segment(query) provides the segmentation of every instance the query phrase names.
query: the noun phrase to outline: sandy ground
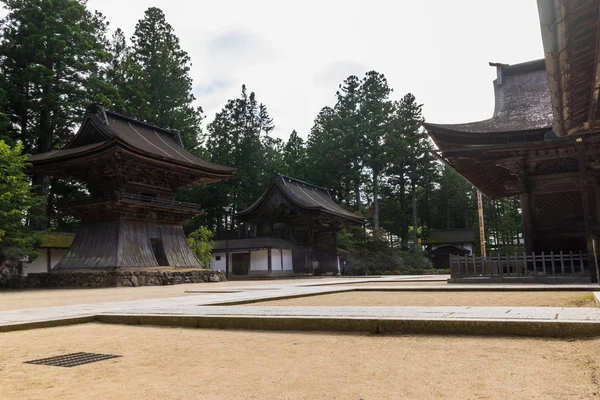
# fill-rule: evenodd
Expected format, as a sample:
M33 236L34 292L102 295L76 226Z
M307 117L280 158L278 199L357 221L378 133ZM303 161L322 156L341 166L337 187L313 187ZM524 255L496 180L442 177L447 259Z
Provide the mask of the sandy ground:
M349 399L353 400L408 399L589 399L600 397L598 380L600 340L569 341L511 338L476 338L417 336L335 335L317 333L222 331L190 329L83 324L75 326L5 333L0 334L0 398L4 400L21 399L142 399L146 400L193 399ZM24 361L74 352L94 352L116 354L124 357L70 368L25 364Z
M95 303L160 298L177 297L191 295L201 295L201 293L184 293L188 291L195 291L229 289L239 286L251 286L300 282L309 284L317 282L321 279L309 278L311 279L265 280L233 281L213 283L186 284L167 286L157 286L110 288L88 289L42 289L18 291L0 291L0 311L19 309Z
M457 292L368 292L348 292L295 298L280 300L264 301L246 304L252 306L262 305L267 306L500 306L557 307L595 307L591 292Z

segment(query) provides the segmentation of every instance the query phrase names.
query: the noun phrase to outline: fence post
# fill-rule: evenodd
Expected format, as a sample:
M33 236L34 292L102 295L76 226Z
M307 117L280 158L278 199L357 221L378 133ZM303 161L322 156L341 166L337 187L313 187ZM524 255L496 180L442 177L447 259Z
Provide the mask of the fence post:
M564 261L563 251L560 251L561 270L563 275L565 274Z
M476 276L476 267L477 263L476 262L476 258L475 254L473 254L472 261L474 276Z
M572 249L570 252L571 274L575 274L575 268L573 254Z
M580 251L579 253L580 257L580 262L581 274L582 276L584 275L584 271L583 254L581 250ZM590 268L592 268L591 266L590 264ZM590 262L590 260L587 261Z
M552 250L550 253L551 258L551 262L553 274L555 273L555 265L554 254Z
M528 270L527 253L525 252L523 252L524 260L524 266L526 270ZM534 264L533 272L534 276L537 276L537 270Z

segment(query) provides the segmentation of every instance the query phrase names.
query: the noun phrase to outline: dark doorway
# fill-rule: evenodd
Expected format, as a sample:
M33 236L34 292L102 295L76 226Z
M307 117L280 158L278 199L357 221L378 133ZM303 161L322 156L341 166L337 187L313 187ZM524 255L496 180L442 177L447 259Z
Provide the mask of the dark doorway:
M232 273L235 275L248 275L250 267L250 253L232 253Z
M159 266L169 266L169 265L164 248L162 241L160 238L150 238L153 253L156 259Z

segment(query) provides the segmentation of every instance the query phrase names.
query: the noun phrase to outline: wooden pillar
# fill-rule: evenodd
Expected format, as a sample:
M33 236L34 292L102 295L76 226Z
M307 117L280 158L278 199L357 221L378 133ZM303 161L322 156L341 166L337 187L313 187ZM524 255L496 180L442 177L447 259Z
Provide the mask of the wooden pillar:
M585 158L585 149L582 137L576 139L577 145L579 170L581 186L582 204L584 216L585 230L585 236L587 245L588 263L592 282L598 282L598 278L596 268L596 259L597 255L595 251L594 240L592 229L592 217L590 207L589 189L587 179L587 170Z
M268 274L270 275L272 272L272 249L270 248L268 248Z
M281 272L283 275L284 267L284 263L283 265L284 260L283 253L283 249L280 249L281 262L280 266L281 268Z
M531 211L532 207L531 200L532 202L532 195L528 193L521 195L520 199L522 216L522 224L523 232L524 246L525 252L529 254L534 251L533 246L533 228Z
M52 263L51 256L52 258L51 250L50 248L47 248L47 272L50 272L52 267Z
M333 232L333 236L334 236L333 240L334 246L334 250L333 255L334 253L333 273L335 275L339 275L338 264L338 244L337 231L337 227L334 227Z

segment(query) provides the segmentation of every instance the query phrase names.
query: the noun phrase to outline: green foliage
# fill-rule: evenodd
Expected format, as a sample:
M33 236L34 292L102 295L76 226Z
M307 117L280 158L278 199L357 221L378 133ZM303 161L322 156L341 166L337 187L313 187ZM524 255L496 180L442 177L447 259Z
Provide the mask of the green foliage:
M4 113L13 124L9 135L15 139L23 142L25 153L45 152L65 143L72 137L75 124L80 121L82 112L90 102L106 100L107 86L102 76L102 67L110 58L105 46L105 35L107 24L102 15L88 11L84 1L70 0L4 0L4 6L9 14L0 22L0 71L4 78L0 83L3 87L6 107Z
M33 196L29 182L24 172L27 155L21 155L23 146L20 144L11 149L4 141L0 141L0 262L7 256L27 256L35 255L34 250L40 239L40 234L31 232L25 224L30 210L39 204L39 199Z
M195 108L192 104L195 99L192 93L192 80L190 76L191 61L189 55L181 48L179 38L175 35L173 27L166 21L166 17L160 8L152 7L146 10L142 19L138 21L131 39L132 45L128 46L122 31L117 29L109 45L112 55L112 63L107 74L110 81L119 90L114 101L116 110L125 114L161 127L173 129L179 131L185 148L193 152L199 152L202 115L202 108Z
M212 240L213 238L213 232L209 230L205 227L201 227L196 230L188 235L187 242L190 247L202 265L207 267L210 263L212 255L211 254L214 244Z

